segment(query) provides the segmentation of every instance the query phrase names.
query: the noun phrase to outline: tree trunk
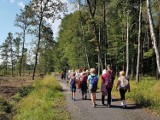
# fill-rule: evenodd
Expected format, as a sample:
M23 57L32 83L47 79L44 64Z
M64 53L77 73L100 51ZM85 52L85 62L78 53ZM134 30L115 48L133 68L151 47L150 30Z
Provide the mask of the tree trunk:
M39 24L39 30L38 41L36 54L35 59L35 63L33 73L32 80L34 80L35 76L36 69L37 65L38 57L39 50L41 37L41 29L42 21L42 17Z
M140 54L141 50L141 40L140 42L141 36L141 16L142 10L141 12L142 8L142 5L141 0L140 0L140 4L139 13L139 26L138 39L138 46L137 57L137 61L136 74L136 82L139 82L139 74L140 62L140 58L141 52Z
M13 41L12 43L13 39L11 39L11 63L12 69L11 67L12 71L12 78L13 76L13 46L12 48Z
M32 80L34 80L36 71L37 64L38 58L39 49L40 45L41 35L41 30L43 17L43 14L42 9L43 11L42 4L42 0L41 2L41 6L40 11L41 9L41 13L38 29L39 27L38 36L38 41L36 54L35 59L35 63L33 73Z
M19 72L20 77L22 73L22 65L24 54L24 49L25 39L25 35L26 29L24 29L23 34L23 41L22 50L20 62L19 71Z
M135 60L136 56L134 52L132 59L131 57L131 78L133 79L135 76L135 68L136 64L135 66Z
M150 1L151 0L146 0L147 6L147 10L149 23L151 36L152 40L153 47L156 57L157 68L159 73L160 73L160 60L159 57L160 59L159 55L159 51L158 50L156 38L154 30L153 20L151 12Z
M98 55L98 65L97 63L98 67L98 76L100 76L100 52ZM99 44L101 40L100 39L100 33L101 35L100 30L100 26L99 29Z
M160 50L160 26L158 29L158 50ZM158 68L157 70L156 79L159 79L160 78L160 74L158 72ZM159 52L159 54L160 54L160 53Z
M128 78L129 66L129 14L127 12L127 32L126 45L126 75Z
M107 33L106 29L107 31L106 18L106 11L105 7L106 5L106 1L104 0L103 3L104 1L103 6L104 4L103 8L104 6L103 11L104 9L103 13L104 15L103 16L104 28L103 37L105 44L105 49L104 60L105 68L107 68Z

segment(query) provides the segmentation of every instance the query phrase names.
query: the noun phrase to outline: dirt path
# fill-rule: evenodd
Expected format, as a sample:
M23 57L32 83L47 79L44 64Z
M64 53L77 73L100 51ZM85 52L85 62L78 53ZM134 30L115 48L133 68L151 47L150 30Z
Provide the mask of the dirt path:
M76 101L72 101L71 98L70 92L69 85L65 82L60 81L60 77L57 76L57 78L59 81L59 82L63 89L64 95L65 93L68 109L71 115L71 119L74 120L112 120L160 120L160 117L158 116L153 115L147 112L143 109L137 108L132 104L128 104L127 108L125 109L124 109L120 106L120 102L119 99L115 98L113 98L112 105L111 109L107 107L102 105L101 102L100 97L101 99L101 92L97 93L97 98L96 102L97 104L96 108L91 107L91 103L90 99L84 100L81 99L81 95L77 90L76 95ZM89 98L89 95L88 96Z

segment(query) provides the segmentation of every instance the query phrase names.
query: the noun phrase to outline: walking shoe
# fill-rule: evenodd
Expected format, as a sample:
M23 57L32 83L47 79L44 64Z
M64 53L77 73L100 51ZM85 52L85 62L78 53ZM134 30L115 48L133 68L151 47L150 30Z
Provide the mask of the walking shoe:
M85 95L85 101L87 99L87 95Z
M123 102L121 102L122 107L123 106Z
M104 105L105 105L103 101L101 102L103 106Z
M84 100L84 97L82 95L82 100Z
M92 104L91 106L95 108L96 106L96 104Z
M94 104L93 106L95 109L96 105L96 104Z
M124 105L123 104L123 108L126 108L128 106Z
M109 104L106 106L109 108L112 106Z

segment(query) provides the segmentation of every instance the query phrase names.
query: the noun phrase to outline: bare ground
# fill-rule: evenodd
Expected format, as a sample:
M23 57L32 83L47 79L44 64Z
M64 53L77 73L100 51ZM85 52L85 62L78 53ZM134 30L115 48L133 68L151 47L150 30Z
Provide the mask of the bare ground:
M27 76L22 77L18 77L14 76L16 77L0 77L0 96L4 98L9 100L13 96L17 93L19 88L23 86L28 86L32 84L33 82L34 81L30 79L32 78Z

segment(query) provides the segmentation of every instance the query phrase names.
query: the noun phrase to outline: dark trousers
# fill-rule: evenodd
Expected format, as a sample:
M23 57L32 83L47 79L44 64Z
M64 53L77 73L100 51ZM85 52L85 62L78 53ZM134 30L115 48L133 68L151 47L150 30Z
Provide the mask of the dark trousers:
M125 94L127 90L127 89L120 88L119 90L120 94L121 100L125 100Z
M87 84L81 83L80 85L82 93L82 96L87 94Z
M107 95L108 93L107 104L110 105L111 103L111 94L112 88L107 88ZM102 94L102 98L101 101L102 99L102 104L104 104L105 97L106 96Z

